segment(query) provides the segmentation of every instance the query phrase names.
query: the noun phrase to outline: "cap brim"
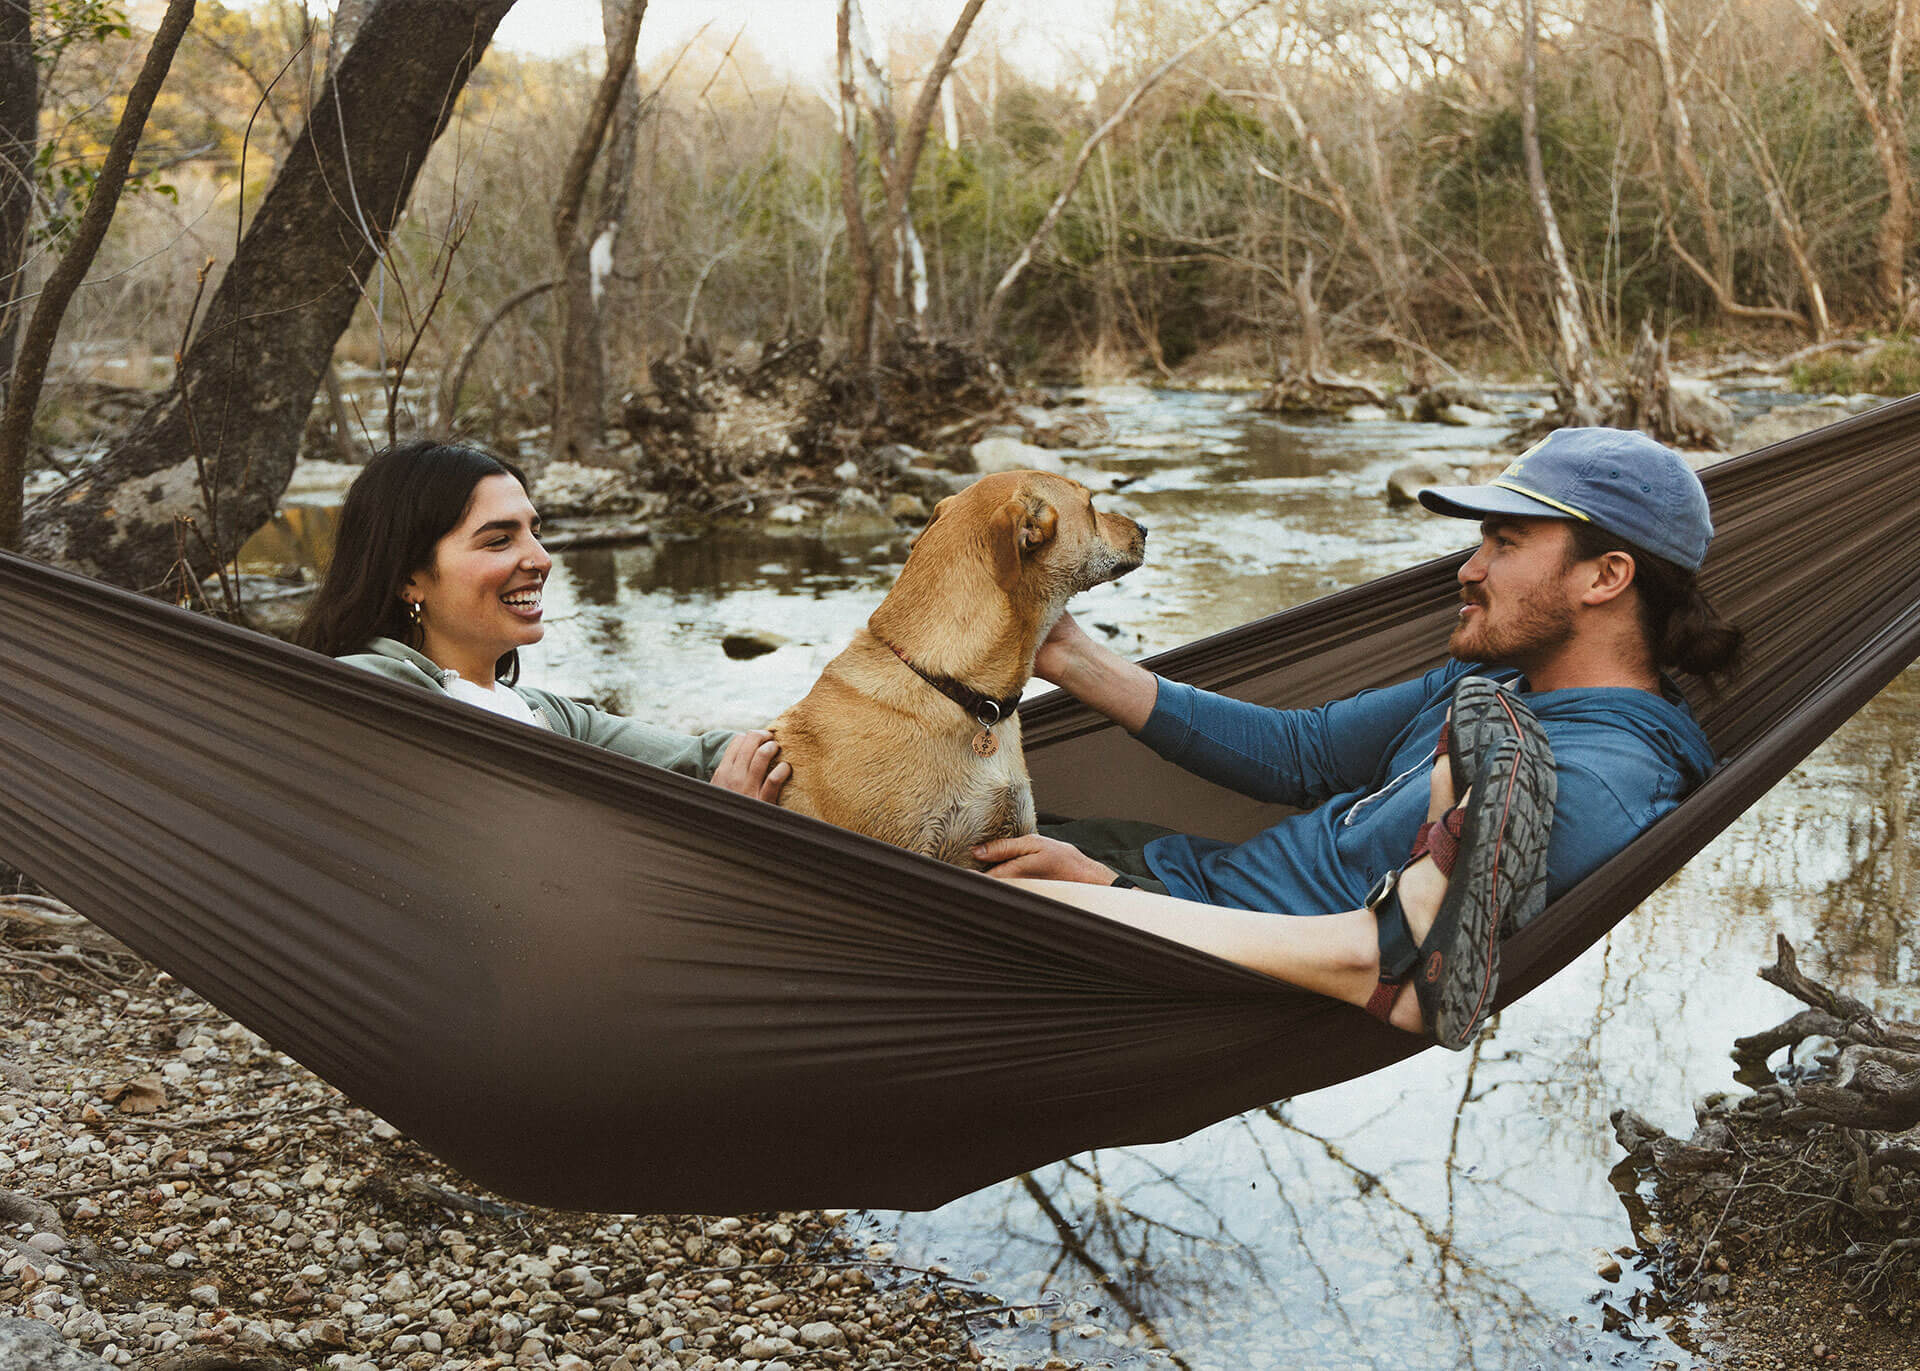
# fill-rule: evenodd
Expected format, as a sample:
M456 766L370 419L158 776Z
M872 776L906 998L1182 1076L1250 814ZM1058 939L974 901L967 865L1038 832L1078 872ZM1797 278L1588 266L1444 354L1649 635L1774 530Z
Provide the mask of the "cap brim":
M1508 489L1489 485L1425 487L1416 493L1420 503L1432 512L1458 518L1478 520L1493 515L1566 519L1570 517L1565 510Z

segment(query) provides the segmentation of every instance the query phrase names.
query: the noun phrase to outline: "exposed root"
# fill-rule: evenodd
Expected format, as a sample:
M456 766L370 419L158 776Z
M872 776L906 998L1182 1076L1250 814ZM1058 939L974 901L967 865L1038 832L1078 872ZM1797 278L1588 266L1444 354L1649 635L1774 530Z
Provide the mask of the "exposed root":
M1920 1037L1913 1025L1883 1022L1864 1003L1804 976L1790 945L1781 938L1776 963L1759 974L1812 1007L1769 1031L1738 1040L1734 1053L1754 1093L1734 1099L1715 1097L1698 1109L1694 1137L1680 1141L1624 1108L1612 1115L1617 1139L1654 1188L1650 1203L1668 1232L1647 1243L1668 1294L1686 1299L1711 1294L1699 1274L1711 1258L1718 1272L1769 1271L1810 1261L1837 1277L1850 1300L1876 1313L1910 1322L1920 1310L1920 1239L1913 1232L1920 1209ZM1793 1052L1817 1043L1812 1061L1795 1062ZM1776 1071L1766 1063L1784 1049L1791 1055Z

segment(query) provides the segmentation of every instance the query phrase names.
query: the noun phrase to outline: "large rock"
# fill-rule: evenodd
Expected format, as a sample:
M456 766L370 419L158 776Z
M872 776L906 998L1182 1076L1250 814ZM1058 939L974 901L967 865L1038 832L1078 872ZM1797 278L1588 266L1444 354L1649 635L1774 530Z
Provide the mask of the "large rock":
M1737 454L1753 451L1797 435L1827 426L1849 416L1845 403L1820 402L1811 404L1776 408L1750 421L1740 428L1733 442L1732 451Z
M984 475L1021 470L1038 470L1058 473L1064 470L1064 461L1054 452L1010 437L992 436L974 443L970 451L977 471Z
M8 1371L109 1371L108 1364L99 1358L69 1346L52 1326L39 1320L24 1318L0 1318L0 1367Z
M1497 425L1502 422L1498 416L1490 412L1462 404L1450 404L1440 408L1434 417L1442 424L1461 427L1483 427Z
M1389 474L1386 484L1386 495L1389 506L1399 507L1417 504L1417 492L1424 487L1457 484L1452 468L1432 463L1410 463L1397 468Z
M1730 407L1718 398L1709 382L1693 378L1671 377L1669 385L1676 425L1683 437L1701 441L1709 441L1723 447L1732 441L1735 427L1734 415Z

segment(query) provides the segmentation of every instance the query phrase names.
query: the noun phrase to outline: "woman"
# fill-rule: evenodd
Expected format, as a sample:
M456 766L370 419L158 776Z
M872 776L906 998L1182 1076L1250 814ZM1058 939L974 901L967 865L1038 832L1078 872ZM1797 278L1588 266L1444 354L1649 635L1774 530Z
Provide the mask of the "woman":
M418 440L388 448L374 455L346 493L329 571L295 638L299 644L392 679L452 696L465 702L763 800L774 801L791 770L766 731L710 732L692 738L601 711L537 688L518 686L518 649L544 637L542 591L552 562L538 540L539 520L520 469L474 445Z

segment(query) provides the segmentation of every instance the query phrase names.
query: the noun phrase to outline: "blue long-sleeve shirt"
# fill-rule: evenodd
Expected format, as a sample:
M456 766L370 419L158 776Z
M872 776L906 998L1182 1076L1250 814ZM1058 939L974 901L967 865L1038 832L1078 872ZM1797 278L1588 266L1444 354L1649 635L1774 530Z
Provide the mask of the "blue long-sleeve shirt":
M1250 796L1304 810L1239 844L1183 834L1156 839L1144 849L1148 865L1176 896L1227 906L1300 914L1324 914L1357 908L1377 877L1405 862L1428 805L1429 776L1455 680L1470 672L1515 684L1519 672L1454 662L1409 681L1307 710L1284 711L1252 705L1161 678L1153 712L1138 736L1164 758L1199 776ZM1674 805L1713 768L1714 753L1690 710L1678 695L1614 687L1531 692L1515 685L1540 720L1555 755L1558 791L1547 862L1549 899L1578 882Z

